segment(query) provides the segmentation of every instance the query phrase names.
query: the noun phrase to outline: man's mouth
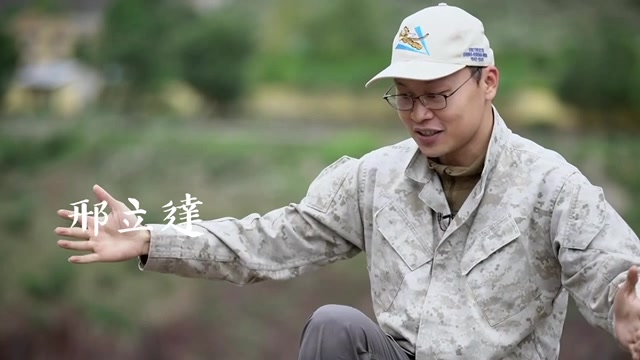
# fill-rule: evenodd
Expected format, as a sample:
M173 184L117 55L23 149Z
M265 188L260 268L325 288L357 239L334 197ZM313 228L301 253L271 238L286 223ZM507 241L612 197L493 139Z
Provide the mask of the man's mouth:
M428 130L424 129L426 130L416 130L417 133L422 136L428 137L433 136L442 132L442 130Z

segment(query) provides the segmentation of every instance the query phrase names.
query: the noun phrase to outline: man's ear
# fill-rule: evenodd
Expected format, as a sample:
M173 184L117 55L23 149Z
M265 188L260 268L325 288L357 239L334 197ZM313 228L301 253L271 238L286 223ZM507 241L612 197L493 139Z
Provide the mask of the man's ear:
M490 65L484 69L483 74L481 81L481 84L485 94L485 99L488 101L492 101L496 97L499 84L499 70L494 65Z

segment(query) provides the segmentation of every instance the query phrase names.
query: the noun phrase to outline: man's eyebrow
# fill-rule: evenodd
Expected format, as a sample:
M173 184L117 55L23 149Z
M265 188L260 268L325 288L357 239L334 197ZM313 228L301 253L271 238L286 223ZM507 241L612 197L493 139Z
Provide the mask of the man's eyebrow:
M446 93L450 91L449 87L446 87L445 85L441 85L434 88L443 88L442 90L438 91L433 91L425 92L425 94L433 94L431 95L438 94L442 94ZM397 80L394 82L396 86L401 86L406 88L408 86L407 85L400 81Z

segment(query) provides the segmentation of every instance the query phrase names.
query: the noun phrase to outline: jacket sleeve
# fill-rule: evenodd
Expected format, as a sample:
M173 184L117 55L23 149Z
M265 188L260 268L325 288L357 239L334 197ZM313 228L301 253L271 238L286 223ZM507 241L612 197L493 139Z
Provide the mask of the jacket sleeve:
M299 204L294 204L271 211L264 215L252 214L242 219L226 218L192 223L192 230L203 234L196 237L187 236L177 229L161 224L152 224L149 255L139 263L141 270L175 274L182 276L224 280L235 284L242 285L269 279L280 280L287 279L329 263L355 256L361 251L364 242L359 200L359 160L347 157L343 157L323 170L311 184L306 195Z
M613 311L613 300L618 288L625 280L628 269L633 265L640 265L640 242L636 234L606 200L602 189L590 184L582 174L575 173L566 181L559 194L551 219L551 235L562 270L562 283L574 299L580 311L588 322L607 331L615 337Z

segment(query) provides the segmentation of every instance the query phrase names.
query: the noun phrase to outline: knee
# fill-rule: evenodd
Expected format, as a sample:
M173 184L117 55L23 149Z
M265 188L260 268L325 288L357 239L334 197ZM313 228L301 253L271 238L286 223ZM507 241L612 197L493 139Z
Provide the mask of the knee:
M364 328L368 319L363 313L349 306L337 305L326 305L317 309L308 320L302 333L299 359L355 359L360 357L351 354L362 354L368 352L365 348L366 341Z
M355 324L358 324L367 319L368 319L364 314L355 308L343 305L330 304L322 306L315 311L309 320L309 324L313 326L321 326L325 328L330 328L335 330L348 328Z

